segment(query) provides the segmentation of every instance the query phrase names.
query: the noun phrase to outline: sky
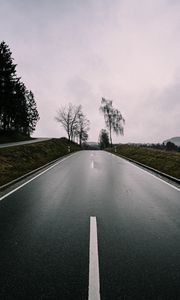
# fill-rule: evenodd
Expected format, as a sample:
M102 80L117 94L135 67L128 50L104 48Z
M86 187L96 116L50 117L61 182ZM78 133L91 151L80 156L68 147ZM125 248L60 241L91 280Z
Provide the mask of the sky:
M27 88L33 91L40 116L40 120L34 133L34 137L57 137L66 136L64 129L54 120L59 108L70 103L77 105L81 104L84 112L91 123L89 135L89 141L97 141L101 129L105 128L103 116L99 111L102 97L112 100L114 107L120 110L126 122L124 128L124 136L114 136L112 141L123 143L158 143L175 136L180 136L180 1L176 0L30 0L0 0L0 41L4 40L10 47L14 61L17 65L17 75L21 77Z

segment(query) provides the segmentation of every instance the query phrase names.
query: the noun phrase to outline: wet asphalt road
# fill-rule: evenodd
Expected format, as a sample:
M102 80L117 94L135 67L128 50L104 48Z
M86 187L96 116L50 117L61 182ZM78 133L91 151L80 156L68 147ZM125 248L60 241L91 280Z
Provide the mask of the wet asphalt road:
M65 299L84 300L88 298L89 246L89 228L90 216L97 216L97 221L101 296L101 300L140 299L180 299L180 194L178 190L157 179L146 172L126 161L113 155L99 151L83 151L73 155L60 164L12 194L0 202L0 299Z

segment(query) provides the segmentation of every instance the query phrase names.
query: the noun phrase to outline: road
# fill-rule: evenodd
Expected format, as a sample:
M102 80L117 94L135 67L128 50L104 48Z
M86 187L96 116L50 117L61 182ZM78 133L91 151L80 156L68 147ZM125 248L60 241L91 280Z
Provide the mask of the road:
M65 299L83 300L88 299L89 271L90 217L96 217L98 248L100 288L100 300L141 299L145 300L152 299L180 299L180 194L178 189L173 187L138 167L114 155L101 151L83 151L72 155L30 182L7 196L0 201L0 299Z
M36 143L44 141L50 140L50 138L38 138L34 139L26 141L15 142L7 143L0 144L0 149L3 148L12 147L22 145Z

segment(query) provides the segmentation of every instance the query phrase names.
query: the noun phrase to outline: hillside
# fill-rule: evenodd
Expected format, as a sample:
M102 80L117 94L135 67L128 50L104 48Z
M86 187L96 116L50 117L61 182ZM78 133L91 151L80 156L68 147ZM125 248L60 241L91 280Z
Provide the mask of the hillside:
M174 143L176 146L180 146L180 137L173 137L171 138L166 140L162 143L167 144L169 142Z
M179 179L180 179L180 153L173 151L159 150L150 148L146 148L142 146L123 144L116 146L116 151L115 153L115 148L109 148L108 150L118 155L118 154L134 160L141 163L153 168L170 175Z
M61 138L59 139L53 139L37 143L18 146L8 148L0 149L0 186L5 184L10 181L15 179L35 169L64 155L68 154L68 147L70 144L71 152L78 151L81 149L76 143L70 142L65 138Z

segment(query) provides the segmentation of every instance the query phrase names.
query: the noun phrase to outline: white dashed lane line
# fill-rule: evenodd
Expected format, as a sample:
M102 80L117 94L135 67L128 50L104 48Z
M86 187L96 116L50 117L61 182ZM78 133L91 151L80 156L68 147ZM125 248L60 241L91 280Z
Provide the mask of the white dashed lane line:
M89 258L89 293L88 300L100 300L100 288L99 271L99 267L98 248L97 227L97 224L96 217L92 216L90 218L90 239Z

